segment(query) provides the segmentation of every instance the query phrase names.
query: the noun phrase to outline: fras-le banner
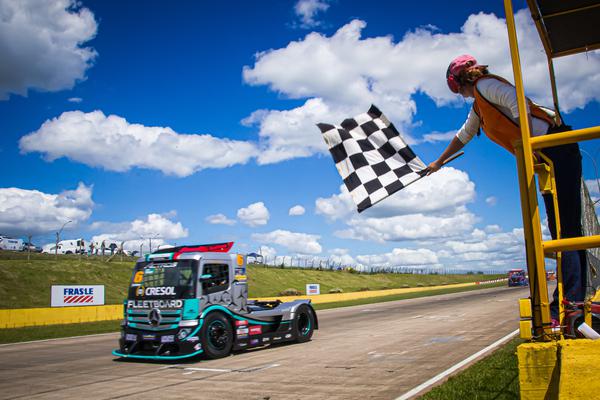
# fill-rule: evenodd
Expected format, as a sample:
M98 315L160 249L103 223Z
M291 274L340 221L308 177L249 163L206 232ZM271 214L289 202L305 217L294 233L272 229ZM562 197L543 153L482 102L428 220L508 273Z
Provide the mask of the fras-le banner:
M80 306L104 305L104 285L53 285L51 288L51 307L57 307Z

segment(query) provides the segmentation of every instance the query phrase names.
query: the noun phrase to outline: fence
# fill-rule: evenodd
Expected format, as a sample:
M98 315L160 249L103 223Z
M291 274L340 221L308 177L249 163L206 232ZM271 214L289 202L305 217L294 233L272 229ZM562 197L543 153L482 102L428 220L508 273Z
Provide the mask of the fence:
M324 259L312 257L274 256L275 257L264 256L260 257L249 257L248 262L262 265L273 268L322 270L339 271L343 270L352 272L369 274L380 273L411 274L436 274L440 275L467 274L490 275L507 274L505 269L498 269L479 271L455 268L444 268L428 266L391 266L352 264L346 264L341 261L337 261L333 259Z

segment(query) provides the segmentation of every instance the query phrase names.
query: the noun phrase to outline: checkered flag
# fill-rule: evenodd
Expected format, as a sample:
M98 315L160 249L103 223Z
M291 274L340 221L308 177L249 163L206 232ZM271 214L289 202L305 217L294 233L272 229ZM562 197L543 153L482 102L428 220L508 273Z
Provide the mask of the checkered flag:
M372 105L368 112L343 121L340 127L323 123L317 124L321 131L335 162L337 168L358 209L359 213L422 177L426 172L426 166L406 144L394 126L378 108Z

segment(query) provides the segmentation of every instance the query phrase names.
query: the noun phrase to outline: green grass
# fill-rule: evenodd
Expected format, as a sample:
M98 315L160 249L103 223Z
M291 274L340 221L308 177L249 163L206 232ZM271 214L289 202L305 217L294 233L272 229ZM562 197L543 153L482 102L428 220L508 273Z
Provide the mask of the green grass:
M520 398L518 375L518 362L516 354L516 349L519 344L523 343L523 339L514 339L487 357L479 361L469 368L452 377L446 382L420 397L421 400L462 400L466 399L473 400L516 400Z
M55 259L55 255L31 254L29 261L26 253L20 253L0 251L0 309L17 308L48 307L50 303L50 286L60 284L105 284L105 304L120 304L125 297L135 259L117 256L113 261L107 262L99 256L91 257L72 255L60 255ZM423 275L401 274L360 274L343 271L325 271L294 269L271 268L262 266L250 265L247 269L249 293L250 297L264 297L277 296L283 289L292 288L304 293L306 283L319 283L323 294L334 288L340 288L345 292L411 287L420 287L477 281L497 278L492 275Z

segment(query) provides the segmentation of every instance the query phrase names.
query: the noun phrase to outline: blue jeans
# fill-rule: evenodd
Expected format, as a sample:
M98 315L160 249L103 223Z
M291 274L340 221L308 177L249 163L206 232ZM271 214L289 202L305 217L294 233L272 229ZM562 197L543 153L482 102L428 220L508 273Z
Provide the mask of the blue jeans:
M556 182L561 230L561 238L579 237L583 235L581 221L581 178L582 174L581 157L578 144L575 143L547 148L541 151L553 162ZM585 284L587 260L585 250L579 251L562 251L562 275L564 292L563 297L570 301L583 301L585 297L586 284ZM552 196L546 193L543 197L547 213L549 229L551 233L552 239L556 239L555 215ZM555 289L550 309L552 318L558 319L558 289ZM548 134L568 130L559 128L550 128Z

